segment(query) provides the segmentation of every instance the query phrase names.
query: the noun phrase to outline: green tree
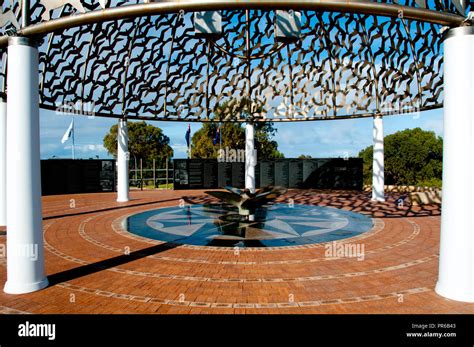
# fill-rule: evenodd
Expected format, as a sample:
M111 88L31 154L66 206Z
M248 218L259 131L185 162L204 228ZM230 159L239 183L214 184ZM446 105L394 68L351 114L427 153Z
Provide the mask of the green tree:
M299 156L298 159L312 159L312 156L311 155L307 155L303 154Z
M257 153L258 160L265 159L279 159L284 158L284 154L278 151L278 143L272 139L277 134L277 130L271 122L261 122L255 124L255 146Z
M192 137L192 158L197 158L206 159L217 158L221 143L213 144L213 140L220 124L214 123L204 123L201 129L194 133ZM284 155L278 151L278 145L276 141L272 140L273 134L275 134L276 130L271 123L255 123L255 146L257 153L258 159L269 159L284 158ZM225 149L226 147L237 150L241 149L245 149L245 128L239 123L222 123L221 128L222 148Z
M359 152L359 158L363 158L363 170L364 184L371 185L372 183L373 160L373 146L370 146Z
M145 166L150 165L153 159L157 160L158 164L164 164L167 158L173 158L173 150L169 145L170 140L163 132L160 128L154 126L142 121L140 122L128 122L129 150L131 159L142 159ZM114 124L110 129L108 134L103 138L103 143L108 152L115 157L117 156L117 136L118 126Z
M213 145L213 140L219 126L218 120L228 121L234 119L236 115L246 118L249 117L248 110L251 106L253 115L263 112L263 107L255 104L250 105L248 99L245 98L241 99L233 99L225 102L215 108L213 112L215 117L216 122L208 123L204 123L202 128L192 135L192 158L217 158L218 152L220 148L220 144ZM265 158L269 159L284 158L284 155L278 151L278 143L272 139L276 135L277 131L272 122L255 122L255 146L259 160ZM221 122L221 128L222 148L245 149L245 130L241 123Z
M220 147L220 144L213 145L213 141L219 125L215 123L203 123L203 127L193 134L192 139L192 158L207 159L213 159L217 158ZM222 123L221 130L222 148L243 149L245 148L245 131L238 123Z
M442 156L443 140L431 131L425 131L419 128L407 129L385 137L384 142L385 170L385 184L404 185L435 185L440 186L442 177ZM360 152L358 157L363 158L364 164L364 180L366 184L370 184L372 177L372 163L373 147L370 146Z

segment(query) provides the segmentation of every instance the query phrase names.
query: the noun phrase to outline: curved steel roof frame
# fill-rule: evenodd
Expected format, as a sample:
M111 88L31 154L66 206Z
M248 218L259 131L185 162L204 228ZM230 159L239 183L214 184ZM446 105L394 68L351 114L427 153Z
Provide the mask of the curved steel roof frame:
M443 87L442 26L454 27L467 24L465 13L468 9L463 0L443 1L439 0L382 2L367 1L327 0L286 1L280 0L241 1L233 0L189 0L142 3L119 0L107 1L107 7L103 10L95 0L62 1L69 4L51 12L59 18L44 21L46 2L60 0L35 0L30 4L31 24L18 29L17 35L39 38L41 108L64 111L67 107L76 108L75 113L96 116L134 119L199 122L214 121L300 121L357 118L417 112L442 107ZM301 39L281 42L274 38L275 10L301 11L302 22ZM222 36L209 38L195 35L192 12L221 10L223 30ZM0 36L0 49L2 54L0 82L5 93L6 53L8 35ZM19 22L21 18L18 1L3 2L3 12L14 11ZM76 13L81 4L85 13Z

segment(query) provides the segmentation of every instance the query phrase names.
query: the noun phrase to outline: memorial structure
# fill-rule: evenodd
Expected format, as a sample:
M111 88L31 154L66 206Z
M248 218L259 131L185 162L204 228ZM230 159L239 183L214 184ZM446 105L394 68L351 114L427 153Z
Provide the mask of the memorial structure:
M115 191L115 171L115 162L112 160L91 160L50 159L52 160L41 160L42 195L70 194L85 193L111 192Z
M127 120L194 122L242 122L246 124L245 188L255 191L257 161L254 147L254 123L259 122L317 121L367 117L373 118L374 161L373 170L373 200L384 201L383 117L445 107L442 225L438 293L454 300L474 302L474 256L472 211L474 207L472 185L474 161L472 150L473 123L474 32L470 7L465 0L438 1L430 0L373 1L313 0L298 1L260 0L103 1L14 0L2 2L0 49L1 58L0 75L0 224L7 224L8 276L5 292L20 294L47 287L42 251L34 262L14 252L25 244L42 245L39 143L39 108L53 110L65 104L74 104L84 115L117 118L120 124L118 158L118 201L128 201L128 151ZM226 104L228 111L218 113Z
M324 189L347 190L363 190L363 160L359 158L326 158L324 159L288 159L262 160L255 165L255 188L261 188L272 186L279 186L288 188ZM224 188L228 186L240 188L245 188L245 162L232 162L226 163L211 159L174 159L174 189L178 190L187 189L209 189Z

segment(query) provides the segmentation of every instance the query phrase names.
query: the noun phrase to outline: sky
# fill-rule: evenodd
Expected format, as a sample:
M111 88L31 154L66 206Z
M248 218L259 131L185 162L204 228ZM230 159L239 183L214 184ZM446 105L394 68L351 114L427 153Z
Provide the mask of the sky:
M278 131L274 139L278 142L280 151L288 158L296 158L302 154L310 155L314 158L343 157L354 157L358 155L359 151L372 144L372 118L358 119L284 123L275 123ZM112 158L103 146L103 139L112 125L116 124L117 120L97 117L75 116L75 151L77 159L101 158L99 159ZM41 159L60 158L72 158L72 140L62 144L61 139L71 123L71 116L41 109L40 117L41 133ZM404 129L420 127L425 130L434 131L437 135L442 136L443 128L443 109L399 116L390 116L384 117L384 128L385 136ZM170 139L170 144L174 151L176 158L187 158L185 136L188 123L180 122L149 122L161 128ZM200 123L191 123L192 134L201 128Z

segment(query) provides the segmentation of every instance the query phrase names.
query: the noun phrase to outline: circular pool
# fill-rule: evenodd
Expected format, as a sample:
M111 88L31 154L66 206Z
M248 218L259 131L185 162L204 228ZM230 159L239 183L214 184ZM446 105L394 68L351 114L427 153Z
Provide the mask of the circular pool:
M144 237L169 243L202 246L229 247L275 247L294 246L335 241L356 236L370 230L373 225L371 218L358 213L327 207L304 205L292 205L278 204L258 209L254 220L244 221L236 217L237 210L230 206L214 204L192 205L180 207L170 207L157 209L136 214L129 217L125 220L127 230L131 233Z

